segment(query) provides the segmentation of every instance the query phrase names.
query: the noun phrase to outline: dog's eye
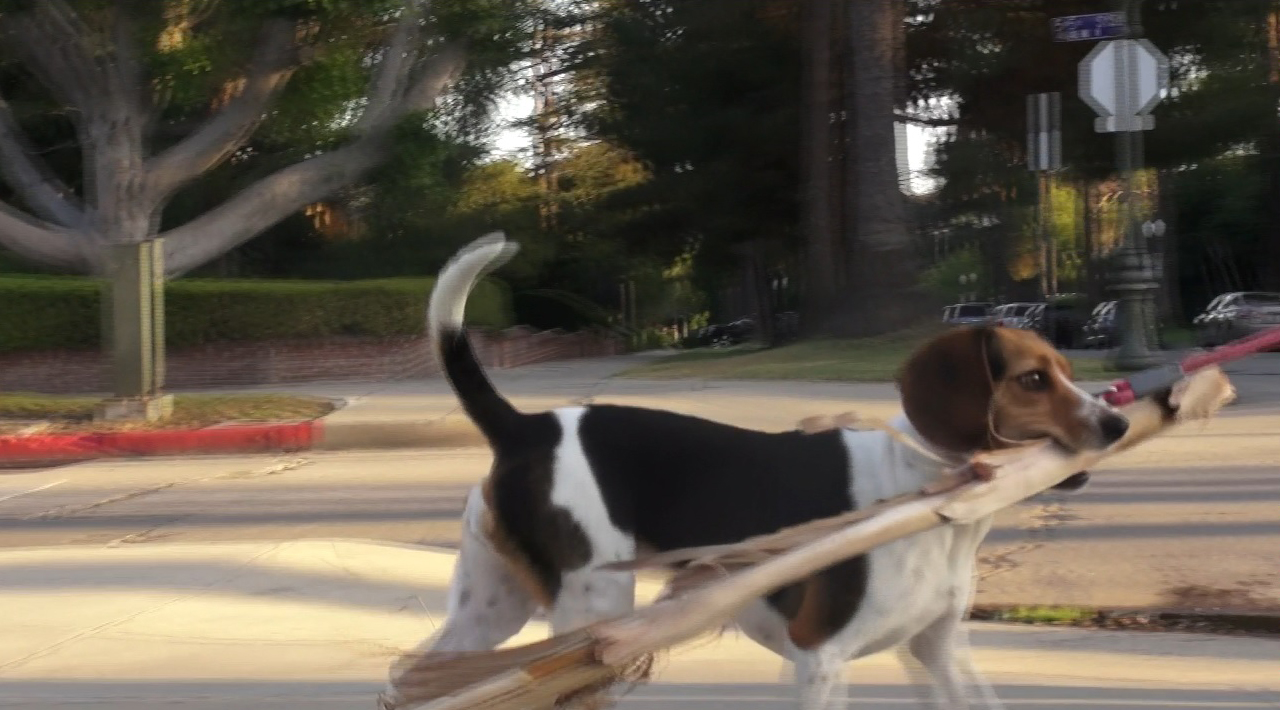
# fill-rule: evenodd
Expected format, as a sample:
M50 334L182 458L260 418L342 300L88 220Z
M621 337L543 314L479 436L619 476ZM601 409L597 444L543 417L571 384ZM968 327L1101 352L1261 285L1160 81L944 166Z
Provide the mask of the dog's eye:
M1048 386L1049 381L1046 373L1042 370L1036 370L1022 374L1017 378L1020 385L1030 391L1044 391Z

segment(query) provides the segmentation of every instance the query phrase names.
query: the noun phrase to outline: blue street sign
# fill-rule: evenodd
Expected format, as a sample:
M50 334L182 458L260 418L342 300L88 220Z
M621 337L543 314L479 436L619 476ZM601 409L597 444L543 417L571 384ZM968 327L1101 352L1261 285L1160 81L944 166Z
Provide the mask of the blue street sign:
M1128 33L1125 12L1108 12L1052 18L1051 25L1054 41L1075 41L1113 39L1123 37Z

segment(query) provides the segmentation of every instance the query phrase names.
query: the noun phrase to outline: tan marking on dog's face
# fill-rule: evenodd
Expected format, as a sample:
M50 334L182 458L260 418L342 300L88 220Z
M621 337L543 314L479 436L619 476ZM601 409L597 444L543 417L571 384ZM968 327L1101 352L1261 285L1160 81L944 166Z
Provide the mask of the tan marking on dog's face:
M1034 332L998 327L955 328L922 345L907 361L898 379L905 413L919 433L934 446L957 453L1010 446L1014 443L1051 438L1070 451L1106 447L1127 429L1127 422L1114 410L1073 384L1070 362Z
M994 382L991 404L991 420L995 433L1004 438L1016 441L1050 438L1071 451L1103 447L1109 444L1103 431L1102 420L1120 415L1075 385L1070 361L1036 333L1017 329L996 328L994 343L1004 364L1003 376Z

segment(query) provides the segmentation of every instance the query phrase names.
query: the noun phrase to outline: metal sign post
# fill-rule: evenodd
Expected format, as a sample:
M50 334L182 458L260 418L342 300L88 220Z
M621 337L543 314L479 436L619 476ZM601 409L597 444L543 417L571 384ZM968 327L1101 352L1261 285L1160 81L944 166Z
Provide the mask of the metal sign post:
M1051 173L1061 168L1061 98L1058 92L1027 95L1027 152L1028 168L1037 174L1038 199L1037 206L1037 220L1040 244L1039 254L1041 295L1046 298L1057 290L1057 246L1052 233L1052 194Z
M1120 301L1120 342L1113 364L1121 370L1137 370L1152 366L1160 359L1151 349L1148 321L1154 316L1152 301L1157 284L1149 253L1139 233L1140 228L1134 186L1134 172L1141 169L1143 148L1142 131L1153 129L1155 121L1150 112L1163 96L1169 81L1167 57L1147 41L1137 38L1141 33L1137 9L1140 0L1121 0L1128 23L1128 38L1100 43L1079 64L1079 94L1100 116L1095 121L1095 131L1117 133L1117 166L1123 185L1123 211L1124 243L1117 255L1113 287Z

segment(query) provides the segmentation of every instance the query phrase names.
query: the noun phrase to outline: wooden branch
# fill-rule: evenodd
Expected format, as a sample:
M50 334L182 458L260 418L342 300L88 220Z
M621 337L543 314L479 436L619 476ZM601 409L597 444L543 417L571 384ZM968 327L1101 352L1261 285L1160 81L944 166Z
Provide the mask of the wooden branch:
M150 190L155 198L162 200L182 186L222 162L244 144L265 118L268 105L286 84L297 68L296 38L297 28L295 21L273 18L265 22L259 34L254 55L239 94L187 138L147 161L146 166Z
M83 236L68 229L36 220L0 201L0 245L21 256L42 264L84 272L93 271L97 265L90 250L78 248L78 240Z
M528 647L487 654L407 656L397 665L405 669L392 679L393 692L380 696L380 705L387 710L423 705L426 710L508 710L556 705L571 691L598 691L627 678L626 669L651 658L654 653L728 624L743 608L775 590L890 541L949 523L969 523L1046 489L1078 471L1089 468L1117 452L1146 441L1179 421L1210 415L1234 396L1234 391L1220 369L1205 369L1181 381L1170 395L1145 399L1122 408L1131 425L1124 439L1109 450L1070 454L1051 444L985 457L996 469L992 480L968 482L942 494L916 494L911 500L896 503L859 522L831 531L827 520L789 530L798 543L783 551L770 551L762 561L678 595L668 597L622 618L608 621ZM748 541L720 555L754 555L761 551L759 540Z
M84 223L84 214L78 199L70 189L58 179L39 156L4 98L0 95L0 171L5 181L40 218L64 227L77 228Z

